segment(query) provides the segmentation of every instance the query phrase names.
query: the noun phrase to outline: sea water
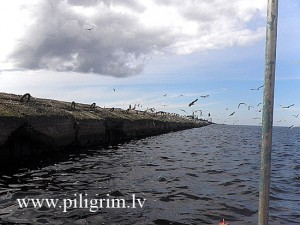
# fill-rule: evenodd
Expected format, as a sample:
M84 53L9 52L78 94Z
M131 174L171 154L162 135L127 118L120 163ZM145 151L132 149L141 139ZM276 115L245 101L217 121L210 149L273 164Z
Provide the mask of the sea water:
M166 224L218 224L222 218L231 225L257 224L258 216L258 211L261 135L261 127L248 126L209 125L210 126L171 133L132 141L103 149L83 150L78 153L65 156L46 163L40 162L33 165L24 166L16 171L2 171L0 177L0 222L7 222L37 224L153 224L161 225ZM300 223L300 128L274 127L273 132L273 139L270 208L270 224L278 224L291 225ZM23 199L47 199L58 200L58 205L54 207L36 207L32 205L21 208L19 202ZM119 200L115 204L109 201ZM102 202L100 208L100 198Z

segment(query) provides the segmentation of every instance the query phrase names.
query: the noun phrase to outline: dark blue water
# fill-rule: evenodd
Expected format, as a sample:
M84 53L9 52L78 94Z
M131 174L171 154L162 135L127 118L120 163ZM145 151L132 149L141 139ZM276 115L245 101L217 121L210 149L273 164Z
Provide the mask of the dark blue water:
M252 126L236 126L212 125L206 127L182 131L134 141L107 149L95 150L90 150L83 153L70 155L65 159L49 165L34 167L25 167L14 173L4 172L0 179L0 217L2 221L36 224L210 224L217 224L222 218L231 225L257 224L258 212L258 194L260 163L261 128ZM289 129L282 127L275 127L273 133L272 174L270 210L270 224L300 224L300 128ZM137 198L146 199L143 208L110 209L104 208L92 213L87 209L70 209L63 213L61 208L33 208L21 209L15 199L22 198L73 198L76 193L82 193L90 197L111 195L117 198L125 198L129 203L133 193Z

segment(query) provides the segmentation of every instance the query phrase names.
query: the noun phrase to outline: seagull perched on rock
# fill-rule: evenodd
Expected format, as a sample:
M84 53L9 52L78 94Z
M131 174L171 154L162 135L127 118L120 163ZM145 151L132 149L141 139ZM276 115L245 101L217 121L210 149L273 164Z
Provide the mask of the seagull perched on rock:
M196 101L197 103L198 99L196 99L190 103L189 103L188 107L189 105L189 107L195 104Z
M96 103L92 103L90 106L91 109L95 109L96 105Z
M29 93L24 94L20 99L20 102L23 102L24 99L27 98L26 102L27 104L30 100L31 96Z

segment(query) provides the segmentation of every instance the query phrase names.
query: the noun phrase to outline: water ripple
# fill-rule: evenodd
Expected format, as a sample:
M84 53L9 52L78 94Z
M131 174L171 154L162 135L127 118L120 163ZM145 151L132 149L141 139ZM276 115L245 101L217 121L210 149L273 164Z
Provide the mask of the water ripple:
M106 149L90 150L68 155L61 159L47 165L42 164L34 168L25 166L17 172L3 172L0 178L0 221L37 224L75 224L175 224L217 224L223 218L232 225L257 223L258 194L260 162L260 145L261 129L257 127L212 125L207 127L199 128L136 140L116 146L111 146ZM291 129L275 127L273 133L273 144L270 210L270 224L298 224L300 217L300 190L300 163L299 128ZM100 213L93 213L86 209L71 209L67 212L57 209L43 207L39 209L32 208L22 209L17 205L16 200L20 198L74 198L74 194L80 194L103 197L109 195L116 198L124 198L126 202L130 202L132 194L146 199L144 208L135 210L129 209L101 209Z

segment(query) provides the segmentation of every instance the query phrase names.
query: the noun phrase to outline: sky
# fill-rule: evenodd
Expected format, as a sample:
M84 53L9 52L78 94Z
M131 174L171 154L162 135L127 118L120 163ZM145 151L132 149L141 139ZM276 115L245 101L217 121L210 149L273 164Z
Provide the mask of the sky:
M215 123L254 125L260 125L263 88L253 90L263 85L265 44L266 12L267 0L234 0L230 1L222 0L142 0L37 0L25 1L11 0L0 2L0 25L1 29L0 44L0 92L12 93L21 95L28 92L34 97L80 102L90 104L94 102L101 107L119 107L127 110L129 105L140 104L139 110L155 107L157 111L173 112L183 115L191 115L194 111L199 118L210 119ZM300 32L297 28L300 24L300 2L296 0L279 1L279 9L274 116L274 126L300 126L300 90ZM187 105L195 99L199 99L192 107ZM282 108L293 104L291 108ZM241 102L246 104L238 107Z

